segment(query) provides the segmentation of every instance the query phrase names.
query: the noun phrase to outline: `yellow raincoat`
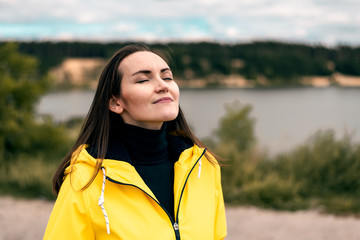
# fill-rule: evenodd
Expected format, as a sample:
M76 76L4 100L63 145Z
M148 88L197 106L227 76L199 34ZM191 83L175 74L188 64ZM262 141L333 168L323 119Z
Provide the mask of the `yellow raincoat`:
M65 179L62 185L47 226L44 239L77 239L89 239L162 240L180 239L187 240L197 240L224 239L227 231L224 204L220 176L220 165L210 163L203 154L205 150L195 145L183 151L174 166L174 198L175 220L163 208L132 165L126 162L108 159L104 159L102 166L102 171L98 173L94 181L87 189L79 191L91 177L96 161L87 151L85 145L79 149L79 154L75 164L70 165L65 171Z

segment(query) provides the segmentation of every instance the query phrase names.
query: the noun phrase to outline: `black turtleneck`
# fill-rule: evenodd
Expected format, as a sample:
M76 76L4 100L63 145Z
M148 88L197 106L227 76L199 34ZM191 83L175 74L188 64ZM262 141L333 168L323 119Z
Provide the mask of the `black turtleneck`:
M122 139L132 161L132 164L164 208L174 217L174 198L173 193L174 171L174 161L169 159L168 148L168 143L166 137L166 124L159 130L150 130L130 125L124 124L122 135Z
M166 130L166 124L165 122L160 130L150 130L131 125L121 123L115 127L111 127L108 149L106 154L106 158L128 161L132 164L147 185L154 194L160 203L170 215L174 217L174 196L173 192L174 172L174 164L175 160L173 154L169 154ZM124 157L124 146L126 150L125 155L129 155Z
M184 150L193 146L193 142L189 138L167 134L166 130L167 126L165 122L160 130L151 130L129 125L124 123L120 115L110 112L110 127L108 147L106 152L105 159L110 159L124 161L132 164L163 207L173 218L174 216L174 195L173 191L174 175L174 164L178 159L180 155ZM94 158L98 158L98 150L94 138L88 141L89 146L87 150Z

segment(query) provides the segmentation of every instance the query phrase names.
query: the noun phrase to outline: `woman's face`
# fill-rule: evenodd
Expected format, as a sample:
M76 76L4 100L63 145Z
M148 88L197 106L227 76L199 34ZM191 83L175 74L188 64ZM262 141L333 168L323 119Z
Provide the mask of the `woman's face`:
M115 98L110 101L110 110L121 115L125 123L131 124L137 126L150 129L160 129L164 121L169 121L173 120L177 117L179 110L179 89L173 78L172 72L166 62L159 56L151 52L145 51L140 51L132 54L123 59L119 66L119 70L122 74L121 89L121 93L119 98Z

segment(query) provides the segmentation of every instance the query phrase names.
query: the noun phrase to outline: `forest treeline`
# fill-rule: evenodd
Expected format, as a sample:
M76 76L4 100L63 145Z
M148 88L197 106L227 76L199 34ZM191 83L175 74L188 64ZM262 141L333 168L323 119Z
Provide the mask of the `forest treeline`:
M261 207L285 210L316 209L338 214L360 215L360 177L360 143L354 141L351 135L347 134L341 138L335 138L335 130L320 131L311 136L308 140L289 151L272 156L258 146L255 131L256 120L252 115L252 106L236 102L225 105L225 115L220 119L218 127L208 138L203 140L212 151L222 158L222 185L226 204L256 205ZM51 116L37 115L36 104L41 97L50 90L51 80L47 74L40 74L37 58L19 52L17 44L9 43L0 46L0 196L5 195L24 197L54 199L51 190L51 179L59 164L73 144L81 127L83 119L72 119L63 123L55 122Z
M150 47L164 50L169 54L176 77L181 78L185 80L199 78L207 79L230 74L241 75L249 80L253 80L255 84L261 79L266 79L270 86L285 85L299 85L302 76L331 76L335 73L356 76L360 76L360 46L339 45L331 48L320 45L313 45L263 41L256 41L248 43L228 44L205 42L189 43L177 42L162 44L158 43L148 44ZM36 57L39 61L39 69L43 74L53 67L58 66L65 59L70 57L79 58L100 58L109 59L117 50L131 42L108 43L86 42L18 42L20 52Z

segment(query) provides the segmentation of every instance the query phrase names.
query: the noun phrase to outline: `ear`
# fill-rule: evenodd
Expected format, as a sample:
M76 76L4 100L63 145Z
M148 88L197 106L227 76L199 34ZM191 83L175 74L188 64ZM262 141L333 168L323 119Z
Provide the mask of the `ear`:
M119 114L121 114L122 113L124 109L122 105L122 103L120 99L121 98L117 98L113 96L112 97L109 102L109 109L113 112Z

